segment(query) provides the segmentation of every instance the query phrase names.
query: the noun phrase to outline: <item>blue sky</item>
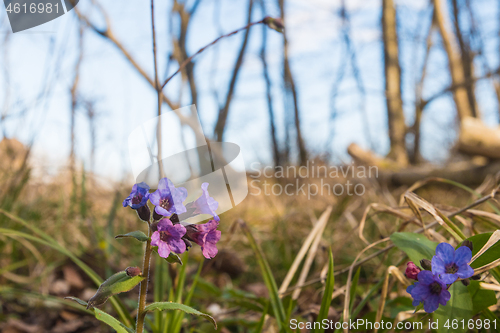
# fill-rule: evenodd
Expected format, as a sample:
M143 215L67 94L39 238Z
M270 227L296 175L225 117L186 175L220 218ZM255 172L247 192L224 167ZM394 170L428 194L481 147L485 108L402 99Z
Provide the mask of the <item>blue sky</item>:
M353 41L366 95L366 116L372 143L364 131L361 97L352 74L352 67L348 67L335 101L338 117L330 123L332 88L346 54L341 32L342 23L338 14L340 2L327 0L289 0L287 4L286 30L290 43L291 66L298 89L302 126L308 149L315 153L330 152L335 162L349 161L346 148L353 141L367 148L372 146L378 154L386 154L388 147L387 122L383 92L383 65L380 24L380 1L366 0L347 1ZM1 126L6 135L28 143L34 136L35 150L41 165L54 172L63 165L69 153L69 93L77 51L77 20L72 12L58 19L23 33L6 34L9 29L5 11L0 12L2 50L0 54L0 96L2 111L11 115ZM155 93L148 84L127 62L114 46L90 31L86 31L80 93L84 98L96 100L96 109L100 114L97 129L97 155L96 172L102 176L119 179L129 172L127 137L134 127L156 116ZM265 88L259 56L261 46L262 26L252 28L249 44L230 111L225 140L239 144L248 165L253 162L271 163L271 156ZM408 126L412 124L414 109L414 86L421 70L425 44L425 34L430 23L431 14L426 1L397 1L405 114ZM212 135L218 109L213 90L217 90L221 103L225 95L243 33L221 42L196 59L195 71L199 92L198 110L206 135ZM148 1L115 1L100 1L111 19L113 32L152 77L153 69L151 48L150 9ZM202 0L192 20L188 40L188 50L191 54L217 37L245 25L247 1ZM434 162L443 162L456 137L457 126L454 106L449 94L431 103L425 110L422 124L424 157ZM489 0L473 1L473 8L485 45L485 61L492 70L498 68L498 4ZM282 81L282 35L270 30L268 34L268 59L280 141L284 140L284 117ZM440 45L439 35L434 34L433 39L435 46L431 52L424 89L425 98L449 86L449 80L446 57ZM156 15L160 74L165 72L166 56L171 46L168 28L168 15L171 1L156 1ZM482 119L491 126L498 125L498 103L488 79L477 84L477 93ZM89 124L81 111L77 118L77 156L88 165L90 145ZM80 0L79 9L88 14L96 24L102 25L104 21L90 7L88 0ZM170 82L165 91L174 101L179 97L179 79ZM264 0L269 15L278 16L276 1ZM181 101L182 106L190 105L189 94L186 90ZM253 21L262 19L259 5L253 13ZM484 71L482 62L477 62L476 73L479 77Z

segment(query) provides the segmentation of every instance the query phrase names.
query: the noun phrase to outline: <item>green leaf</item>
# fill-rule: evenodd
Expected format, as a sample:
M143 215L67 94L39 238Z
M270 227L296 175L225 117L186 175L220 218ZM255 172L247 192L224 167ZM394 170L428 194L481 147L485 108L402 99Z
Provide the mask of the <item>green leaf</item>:
M117 333L134 333L134 331L124 325L116 319L113 317L97 308L94 308L95 316L97 319L105 323L111 327L116 330Z
M154 311L173 310L180 310L186 313L204 317L208 320L214 325L215 329L217 329L217 325L215 319L209 315L201 312L186 305L177 303L169 302L157 302L148 305L144 308L146 312Z
M359 280L360 272L361 267L359 267L356 272L352 280L351 286L350 289L350 299L349 303L350 305L349 309L349 313L351 313L354 305L355 296L358 283Z
M166 261L171 264L177 263L178 264L183 265L183 263L181 259L176 253L172 252L170 252L169 256L166 258L161 257ZM153 247L153 251L159 255L158 252L158 247Z
M393 243L401 250L407 254L411 261L418 265L421 259L431 259L435 254L435 250L438 243L433 242L428 239L423 235L414 233L406 232L399 232L391 235L390 238Z
M76 297L70 296L66 297L65 298L65 299L69 299L74 301L80 304L81 305L86 307L87 306L87 302L84 301Z
M472 269L478 268L490 263L496 259L500 258L500 242L498 242L487 250L471 264ZM472 254L473 256L480 251L481 248L486 244L490 237L491 237L492 233L482 233L468 238L473 244L473 249Z
M108 314L97 308L93 308L94 314L97 319L105 323L111 327L116 330L117 333L134 333L134 330L131 329L127 327L116 319ZM83 306L88 307L88 303L78 298L74 297L66 297L64 298L72 300Z
M479 281L471 281L470 285L467 287L472 298L473 310L474 315L491 306L497 304L496 293L492 290L481 289Z
M450 288L451 298L445 306L440 305L440 307L434 312L433 316L435 321L438 320L439 324L438 331L439 333L450 332L466 332L468 327L463 327L460 323L457 328L453 330L452 324L453 320L466 322L473 317L473 308L472 299L468 289L461 283L454 283ZM447 320L450 327L449 328L445 327Z
M115 236L115 239L130 237L134 238L139 241L144 242L148 241L149 239L149 237L141 231L135 231L128 233Z
M98 306L104 304L108 298L119 293L130 291L132 289L143 280L146 278L140 275L132 277L128 275L125 271L117 273L113 275L101 284L96 293L88 302L87 308Z
M327 318L330 306L332 300L332 296L334 289L334 284L335 280L334 273L334 262L332 253L330 248L329 255L329 264L327 278L324 291L320 309L316 321L320 323ZM324 328L319 328L321 329L315 330L315 332L324 332Z

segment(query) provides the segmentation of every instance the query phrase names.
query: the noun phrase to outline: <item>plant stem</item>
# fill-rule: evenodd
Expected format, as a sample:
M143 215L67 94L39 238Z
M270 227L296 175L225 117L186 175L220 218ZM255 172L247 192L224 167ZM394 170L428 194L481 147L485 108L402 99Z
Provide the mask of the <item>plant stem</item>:
M144 329L144 321L146 313L144 311L146 304L146 300L148 284L149 280L150 268L150 259L152 250L151 241L151 230L148 223L149 233L148 231L149 238L147 242L144 257L143 270L143 274L145 278L140 285L140 291L138 309L137 316L136 329L136 333L142 333Z

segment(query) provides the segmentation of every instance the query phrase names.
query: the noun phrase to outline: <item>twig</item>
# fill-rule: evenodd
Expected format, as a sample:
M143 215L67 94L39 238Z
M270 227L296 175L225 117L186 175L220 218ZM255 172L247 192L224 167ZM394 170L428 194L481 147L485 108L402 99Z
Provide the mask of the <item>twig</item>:
M264 23L264 19L261 20L256 22L254 22L249 24L232 32L225 35L223 35L219 37L212 42L203 47L184 61L179 67L176 72L174 72L171 76L166 79L162 86L162 90L168 82L176 75L181 71L183 70L186 65L192 61L192 59L209 47L215 44L220 40L224 38L229 37L241 31L248 29L253 26L259 24Z

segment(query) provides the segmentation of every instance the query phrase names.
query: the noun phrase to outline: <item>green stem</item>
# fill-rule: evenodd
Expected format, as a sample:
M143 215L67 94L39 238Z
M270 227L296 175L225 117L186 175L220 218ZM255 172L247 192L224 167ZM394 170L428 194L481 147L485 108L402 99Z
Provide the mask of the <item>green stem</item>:
M144 321L146 313L144 310L146 306L146 300L148 283L149 279L150 269L150 259L152 250L151 241L151 228L147 228L149 229L148 235L149 233L149 238L147 242L145 251L143 267L143 272L145 279L141 282L140 287L140 291L138 309L137 316L136 329L136 333L142 333L144 329Z

